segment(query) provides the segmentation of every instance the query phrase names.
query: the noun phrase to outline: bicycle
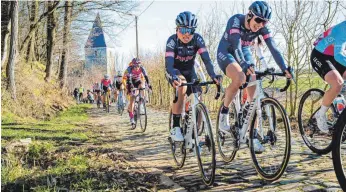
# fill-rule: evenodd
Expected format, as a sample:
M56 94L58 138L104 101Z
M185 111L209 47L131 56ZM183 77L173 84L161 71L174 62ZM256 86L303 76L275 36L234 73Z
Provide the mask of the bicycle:
M291 130L289 120L283 107L275 98L265 96L262 87L262 78L269 75L280 76L285 76L285 73L275 73L271 70L267 70L263 72L255 71L256 81L248 83L250 77L248 76L245 84L240 87L237 95L230 105L228 114L230 118L231 132L226 134L219 130L219 123L220 115L223 104L222 102L218 112L216 129L218 146L219 152L224 161L228 163L232 161L235 157L236 153L240 148L240 144L247 144L250 149L251 155L256 171L262 178L268 181L273 181L279 179L286 169L290 157L291 147ZM244 111L246 108L244 104L243 108L240 103L240 98L241 90L248 86L252 86L256 84L256 89L253 100L248 105L248 110ZM261 153L255 153L253 139L258 139L261 145L265 146L265 150ZM292 80L287 79L285 87L280 90L282 92L287 90ZM275 157L273 151L281 146L282 144L285 148L277 150ZM262 165L262 163L268 159L268 165ZM249 135L249 139L247 139L247 134L248 130L250 131ZM278 139L281 135L284 139ZM257 121L258 126L256 129L255 127ZM276 166L279 169L275 170Z
M124 95L123 94L124 90L120 89L122 90L119 90L119 92L117 100L117 109L119 114L122 115L125 107Z
M186 157L186 149L190 152L194 151L197 159L203 182L209 186L213 184L215 179L216 160L215 155L215 147L212 130L211 122L208 111L206 107L198 98L198 93L192 88L199 86L206 86L210 84L216 84L212 81L205 82L193 81L195 82L181 84L180 86L187 86L193 90L191 94L187 97L187 101L189 104L188 111L185 115L181 120L181 124L182 132L184 136L184 142L174 142L169 136L168 138L171 148L171 150L176 166L180 168L183 167ZM169 119L169 131L173 127L172 120L173 116L171 112ZM217 85L217 93L214 99L218 99L220 95L220 85ZM206 134L200 133L200 134L196 131L201 125L204 128L199 128ZM176 88L174 103L177 102L178 96L177 90ZM204 158L205 153L209 153L210 157L208 158ZM197 121L199 116L203 122Z
M346 137L346 110L344 110L340 115L335 125L334 126L335 131L333 135L333 146L332 150L333 164L337 179L343 191L346 191L346 175L345 171L346 165L346 141L345 143Z
M303 140L310 150L317 154L322 155L329 153L332 149L332 142L333 134L335 130L333 125L334 125L339 117L340 114L334 101L332 104L331 104L327 112L327 116L329 121L327 122L330 126L329 131L327 134L320 131L317 125L317 120L316 122L315 114L319 111L322 98L324 94L323 90L312 88L314 89L310 89L304 93L300 102L298 110L298 123L300 132ZM343 99L343 103L346 103L346 101L340 93L337 98L340 97Z
M109 86L108 88L105 96L105 108L107 113L111 112L110 111L110 94L111 90Z
M147 121L146 104L145 99L142 95L141 92L146 89L144 88L132 88L131 91L132 96L135 97L134 110L134 118L135 124L132 125L132 129L135 129L137 125L137 121L139 118L140 123L140 127L142 132L146 132L145 131L147 127ZM136 93L138 89L138 93L136 95ZM143 118L145 119L142 119Z

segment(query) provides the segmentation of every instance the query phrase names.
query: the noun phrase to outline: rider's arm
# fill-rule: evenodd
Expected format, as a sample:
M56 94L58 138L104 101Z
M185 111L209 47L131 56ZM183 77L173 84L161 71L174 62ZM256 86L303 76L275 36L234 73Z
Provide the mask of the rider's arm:
M195 60L195 64L194 65L195 69L199 75L202 80L202 81L206 81L206 78L204 74L201 66L197 60Z
M213 78L216 76L215 74L213 65L208 52L207 50L203 39L199 34L195 33L197 40L197 46L198 52L200 55L205 65L207 71L210 77Z
M240 23L240 19L238 15L234 15L234 16L230 18L228 23L226 31L228 34L228 39L227 39L230 45L230 49L231 53L239 64L244 67L248 66L250 64L246 62L244 55L242 51L241 38L240 32L241 28Z
M175 42L176 35L172 35L167 41L166 45L165 60L166 76L171 79L176 76L176 69L174 67L174 60L175 54L174 50L176 45L176 40Z
M288 68L287 67L285 63L282 55L279 50L278 50L276 45L272 37L271 36L270 30L266 27L265 27L261 29L261 34L269 49L274 58L275 61L282 71L284 71Z
M345 66L346 66L346 34L345 36L346 30L346 21L343 22L339 24L340 25L335 26L332 33L335 33L334 38L335 38L334 42L334 59L341 64Z
M146 71L144 67L142 65L141 68L142 72L147 84L150 85L149 79Z

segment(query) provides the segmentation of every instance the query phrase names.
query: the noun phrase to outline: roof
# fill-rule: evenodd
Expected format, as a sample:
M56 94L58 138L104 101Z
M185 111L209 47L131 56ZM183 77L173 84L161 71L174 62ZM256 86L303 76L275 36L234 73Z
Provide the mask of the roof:
M89 36L85 45L85 48L89 48L108 47L113 48L115 47L113 43L111 42L111 38L105 33L102 27L102 24L99 13L98 13L93 24L93 26L90 32Z

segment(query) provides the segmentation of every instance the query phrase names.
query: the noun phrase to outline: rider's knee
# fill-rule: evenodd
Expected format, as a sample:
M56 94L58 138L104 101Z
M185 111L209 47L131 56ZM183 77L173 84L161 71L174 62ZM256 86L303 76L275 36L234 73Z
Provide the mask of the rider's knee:
M244 83L246 78L245 74L241 71L239 72L237 72L235 76L232 80L232 84L233 83L238 86L240 86Z

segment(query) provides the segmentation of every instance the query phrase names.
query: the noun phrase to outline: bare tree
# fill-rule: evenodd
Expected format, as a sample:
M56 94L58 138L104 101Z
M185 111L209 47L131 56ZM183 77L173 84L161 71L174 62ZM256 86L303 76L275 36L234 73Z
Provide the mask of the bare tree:
M9 1L1 1L1 66L2 68L4 64L6 59L7 53L7 41L9 33L10 19L11 16L10 13L11 2Z
M11 12L11 35L10 44L9 57L6 70L7 84L7 90L9 90L11 94L12 99L16 100L16 95L15 76L15 65L17 52L18 24L18 2L16 1L11 1L10 14Z
M70 1L66 1L65 4L65 10L64 23L63 44L62 57L60 67L59 79L60 81L60 87L63 88L66 84L67 67L69 50L69 45L70 29L72 13L72 2Z
M32 33L29 33L29 39L26 56L26 60L27 62L33 60L31 59L36 60L34 52L35 45L35 41L36 31L34 28L35 28L35 23L37 22L38 16L38 12L39 4L37 0L31 2L31 9L29 13L30 21L30 27L29 31L32 31Z
M48 11L49 13L47 19L47 41L46 45L47 53L46 51L47 57L47 61L46 68L45 72L46 72L45 80L48 82L49 82L52 74L52 66L53 62L52 60L53 54L53 50L55 38L55 37L56 17L54 9L54 3L56 2L50 1L47 2L48 6Z

